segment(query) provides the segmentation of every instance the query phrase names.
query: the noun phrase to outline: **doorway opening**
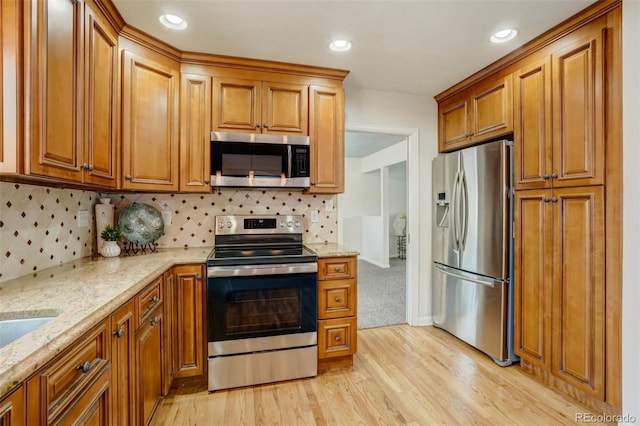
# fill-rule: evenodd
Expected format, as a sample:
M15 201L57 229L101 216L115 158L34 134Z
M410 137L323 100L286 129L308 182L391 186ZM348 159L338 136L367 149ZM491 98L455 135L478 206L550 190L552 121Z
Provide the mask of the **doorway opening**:
M345 193L338 196L338 243L359 251L358 272L358 328L368 328L403 323L413 324L413 313L417 311L411 302L416 292L412 278L417 276L417 271L413 272L411 267L416 263L412 255L417 247L410 243L412 227L417 223L417 217L411 214L413 206L417 208L417 198L411 201L410 192L417 189L417 180L411 183L411 173L417 174L417 165L411 163L410 157L417 159L417 131L410 129L385 129L372 126L348 126L345 136Z

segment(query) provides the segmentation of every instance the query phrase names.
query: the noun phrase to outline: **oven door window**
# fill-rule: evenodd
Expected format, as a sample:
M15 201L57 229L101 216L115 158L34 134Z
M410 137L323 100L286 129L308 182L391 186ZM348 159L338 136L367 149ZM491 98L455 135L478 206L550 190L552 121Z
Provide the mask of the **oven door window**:
M317 274L298 274L209 278L207 288L208 341L218 341L315 331L317 327Z

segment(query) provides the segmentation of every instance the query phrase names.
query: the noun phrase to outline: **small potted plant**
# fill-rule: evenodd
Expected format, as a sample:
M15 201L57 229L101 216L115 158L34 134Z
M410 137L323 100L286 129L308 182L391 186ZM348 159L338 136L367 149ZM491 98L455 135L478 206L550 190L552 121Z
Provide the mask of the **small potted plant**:
M121 250L118 244L118 242L124 237L120 230L113 226L107 225L101 234L101 237L104 242L100 250L100 254L105 257L114 257L119 256Z

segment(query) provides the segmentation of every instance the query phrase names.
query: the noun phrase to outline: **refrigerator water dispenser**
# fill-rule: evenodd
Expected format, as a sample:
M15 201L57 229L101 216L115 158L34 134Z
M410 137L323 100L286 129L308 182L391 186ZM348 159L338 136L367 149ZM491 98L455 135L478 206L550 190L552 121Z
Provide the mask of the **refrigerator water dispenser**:
M447 200L446 192L440 192L437 194L436 213L436 226L441 227L447 228L449 225L449 203Z

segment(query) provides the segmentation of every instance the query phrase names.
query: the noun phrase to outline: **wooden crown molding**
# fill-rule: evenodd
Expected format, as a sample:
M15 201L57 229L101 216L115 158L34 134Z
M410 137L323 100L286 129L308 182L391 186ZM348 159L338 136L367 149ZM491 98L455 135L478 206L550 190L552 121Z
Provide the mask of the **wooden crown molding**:
M468 88L479 81L516 63L526 57L544 48L578 28L605 15L622 4L622 0L600 0L552 28L529 42L451 87L433 97L438 103Z

